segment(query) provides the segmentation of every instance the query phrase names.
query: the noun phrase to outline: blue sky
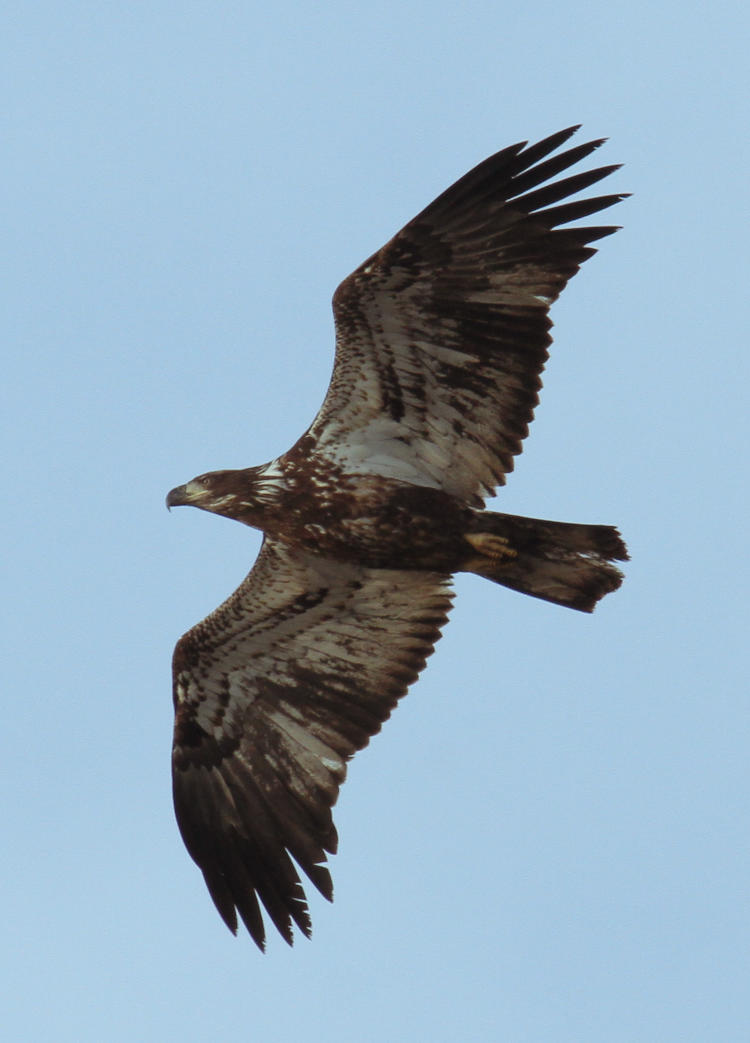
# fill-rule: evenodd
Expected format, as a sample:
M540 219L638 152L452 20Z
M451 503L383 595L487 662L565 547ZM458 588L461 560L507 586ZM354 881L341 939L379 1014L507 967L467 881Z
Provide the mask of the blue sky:
M7 4L2 18L2 345L4 673L1 1003L5 1038L25 1041L262 1039L483 1041L739 1041L748 1038L749 915L747 630L747 330L748 14L740 3L633 5L452 3L311 4L170 3ZM246 935L234 940L222 925L172 822L170 656L175 639L231 592L251 565L260 540L241 526L195 511L165 512L165 491L202 470L258 464L284 450L311 421L327 385L334 345L329 301L337 283L448 184L495 149L579 122L588 137L609 136L601 162L625 162L610 188L635 193L615 211L623 230L608 240L554 308L555 344L533 433L498 506L513 513L619 524L633 554L625 586L589 619L462 576L452 620L426 672L379 737L354 761L337 809L341 853L334 859L335 905L312 898L314 936L291 949L274 937L264 958Z

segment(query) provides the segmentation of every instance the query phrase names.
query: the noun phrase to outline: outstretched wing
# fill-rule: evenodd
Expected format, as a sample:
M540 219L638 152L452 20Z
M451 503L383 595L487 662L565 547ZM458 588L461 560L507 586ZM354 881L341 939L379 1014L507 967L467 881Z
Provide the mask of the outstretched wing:
M175 713L173 788L176 814L185 845L202 871L216 907L231 930L237 932L237 910L257 945L264 947L265 935L258 897L285 940L292 943L292 920L309 936L310 921L303 890L292 857L324 896L332 899L332 881L323 863L338 844L331 811L345 776L347 760L375 734L423 667L436 642L450 606L449 577L434 573L374 570L311 556L302 556L267 538L252 572L224 604L177 642L173 663Z
M553 205L597 182L618 167L607 166L543 184L593 152L603 141L592 141L545 159L579 128L572 127L531 146L516 144L490 157L449 188L338 287L333 299L337 334L335 363L330 387L320 413L300 444L347 470L379 474L445 490L477 505L501 483L521 448L536 405L550 338L549 308L582 263L596 251L589 244L615 231L615 227L559 228L612 205L624 196L610 195Z

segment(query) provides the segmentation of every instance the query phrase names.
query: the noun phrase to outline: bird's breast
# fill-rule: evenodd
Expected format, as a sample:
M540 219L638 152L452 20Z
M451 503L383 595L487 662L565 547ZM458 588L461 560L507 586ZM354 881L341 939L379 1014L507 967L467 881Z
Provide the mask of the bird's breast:
M339 475L332 481L313 480L295 483L283 499L266 518L268 534L317 554L357 562L369 567L448 570L463 551L462 544L471 510L454 497L442 491L369 475Z

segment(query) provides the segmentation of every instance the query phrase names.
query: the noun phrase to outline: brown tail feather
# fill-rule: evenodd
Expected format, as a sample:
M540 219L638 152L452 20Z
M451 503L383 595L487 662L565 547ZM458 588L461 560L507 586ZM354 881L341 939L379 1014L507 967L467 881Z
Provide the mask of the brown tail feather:
M464 564L462 571L471 572L526 594L581 611L591 612L602 596L619 588L624 577L612 560L628 560L627 549L616 528L608 526L564 523L540 520L492 512L476 512L473 528L466 537L475 551Z

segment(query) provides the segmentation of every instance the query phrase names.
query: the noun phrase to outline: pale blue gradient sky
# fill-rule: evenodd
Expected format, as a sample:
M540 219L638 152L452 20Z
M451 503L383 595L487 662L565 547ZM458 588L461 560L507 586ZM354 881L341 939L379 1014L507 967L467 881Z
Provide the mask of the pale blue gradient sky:
M153 3L9 4L2 17L2 342L4 673L1 1002L4 1037L13 1041L287 1040L554 1043L744 1041L750 1036L747 606L748 17L745 4L507 5L496 3L327 4ZM425 675L372 746L355 760L336 812L342 851L333 861L335 905L313 898L314 936L290 949L273 936L263 958L246 935L234 941L221 923L173 825L169 778L171 649L177 636L223 599L248 570L260 541L252 532L206 514L163 510L165 491L202 470L260 463L286 448L310 422L327 385L333 346L330 297L338 281L459 175L497 148L581 121L586 137L611 136L600 161L627 163L607 187L635 193L613 215L625 229L606 241L554 310L556 340L533 433L499 504L510 512L619 524L633 552L626 585L590 619L463 577L452 621Z

